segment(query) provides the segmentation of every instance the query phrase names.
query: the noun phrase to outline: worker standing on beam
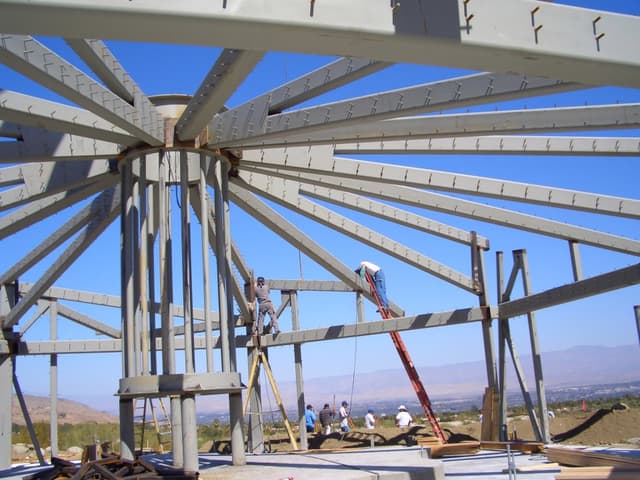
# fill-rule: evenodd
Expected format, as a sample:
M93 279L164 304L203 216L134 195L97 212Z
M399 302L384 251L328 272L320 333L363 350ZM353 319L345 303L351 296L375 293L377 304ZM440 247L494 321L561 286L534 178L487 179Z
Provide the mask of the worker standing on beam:
M388 309L388 302L386 294L386 290L385 277L384 273L380 267L368 261L362 261L359 267L355 271L366 281L366 273L369 273L373 279L381 304L384 309Z
M270 317L270 322L267 326L267 334L270 330L274 334L279 333L279 327L273 303L270 296L270 288L265 282L265 278L261 276L257 278L255 290L255 295L258 302L258 312L257 329L258 335L263 335L265 315L268 313Z

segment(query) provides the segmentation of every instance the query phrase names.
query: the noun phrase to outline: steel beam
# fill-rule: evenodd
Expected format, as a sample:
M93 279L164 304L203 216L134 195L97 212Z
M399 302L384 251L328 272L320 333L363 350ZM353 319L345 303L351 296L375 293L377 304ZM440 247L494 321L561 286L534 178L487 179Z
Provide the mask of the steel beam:
M395 317L391 319L360 322L292 332L282 332L277 336L265 336L260 340L263 346L281 346L331 340L342 338L350 338L356 336L386 334L395 331L419 330L420 329L482 321L485 314L495 319L498 310L493 307L474 307L444 312L428 313L412 316ZM79 340L35 341L19 342L16 347L18 355L48 355L53 353L64 354L121 352L121 340ZM252 335L236 336L236 345L240 348L249 348L254 346ZM204 337L196 337L194 345L196 349L206 349L206 343ZM184 342L182 338L175 338L175 348L181 351L184 347ZM221 337L213 337L213 346L218 350L221 346ZM162 349L161 340L157 338L157 348Z
M22 166L14 166L8 167L0 168L0 187L4 188L9 186L20 185L24 183L24 175Z
M98 159L112 158L118 156L120 152L118 145L111 143L84 137L77 136L28 127L20 127L21 140L13 142L0 142L0 163L54 162L73 161L77 162Z
M394 62L433 64L476 70L512 71L596 84L615 84L640 87L637 69L640 64L640 53L627 46L640 44L640 21L637 17L531 0L435 0L397 4L384 0L353 0L347 5L338 0L327 0L320 5L288 1L267 4L259 0L234 0L231 8L226 8L228 3L193 0L178 5L144 0L134 2L114 2L110 0L36 0L28 2L17 0L1 0L0 31L78 38L106 38L135 41L211 45L227 45L243 49L253 49L258 38L261 49L332 55L348 55Z
M303 252L323 267L353 288L360 291L371 301L375 303L375 299L371 293L370 289L352 269L344 264L333 255L283 217L241 186L232 181L229 186L231 200L248 213L277 233L286 241ZM389 310L400 317L404 312L396 305L389 301Z
M3 216L0 219L0 240L18 232L23 229L32 225L53 214L61 211L73 204L81 201L96 193L109 188L117 182L117 177L105 177L82 188L73 189L65 192L52 195L40 200L30 202L27 206Z
M0 277L0 284L12 282L16 280L25 272L44 258L90 222L95 213L92 208L93 204L89 204L63 225L47 237L38 245L23 257L17 261L5 272Z
M630 266L585 279L580 281L568 284L515 300L508 301L499 305L499 312L501 317L513 317L537 310L554 306L598 294L631 286L640 283L640 264L635 264Z
M393 207L386 204L374 201L363 196L341 191L336 191L329 188L300 183L299 190L301 194L370 215L430 234L466 245L471 245L471 236L470 232L414 214L408 211ZM482 237L477 237L477 244L484 249L489 249L489 239Z
M33 304L40 298L42 294L90 245L109 225L117 217L119 206L119 189L115 188L106 191L100 196L95 216L91 223L87 226L43 274L33 287L7 315L0 317L3 328L9 328L17 324L20 319Z
M152 132L155 137L160 139L163 131L164 120L153 104L114 56L106 45L101 40L91 39L69 39L65 39L69 45L103 82L109 89L137 110L140 116L141 127L146 131Z
M57 313L62 316L80 325L82 325L93 330L97 333L105 335L117 339L122 338L121 331L106 324L61 304L57 304Z
M25 190L28 196L24 199L28 201L34 200L60 192L69 190L98 181L105 177L114 177L109 162L101 160L93 160L79 163L71 162L62 162L24 165L23 169Z
M542 155L565 156L596 156L635 157L640 156L640 139L625 137L579 137L557 136L489 136L462 136L421 139L407 139L368 141L364 142L360 141L336 145L334 152L336 155L347 154L415 154L496 155Z
M475 284L469 277L426 256L401 244L396 241L345 217L319 204L310 201L298 195L299 185L290 181L258 174L248 174L240 173L240 177L244 182L242 186L252 192L266 197L275 202L349 237L368 245L436 277L448 282L471 293L477 293Z
M298 173L290 174L281 170L277 173L284 178L301 179L307 182L390 201L473 219L561 239L578 241L584 244L635 255L640 255L640 242L636 240L609 234L581 227L509 210L416 189L392 185L388 184L384 185L374 182L335 179L329 176Z
M390 184L429 189L543 205L632 218L640 218L640 200L591 193L525 183L404 166L379 162L332 157L328 153L329 147L296 147L289 149L264 150L250 158L243 159L243 163L256 167L275 168L336 177L343 179L365 180L386 185Z
M178 138L182 141L190 140L199 135L214 115L224 109L225 102L264 56L264 52L230 49L224 49L189 102L176 124L175 131Z
M149 112L145 112L131 105L89 77L81 71L33 38L25 35L0 34L0 60L9 67L61 95L114 124L152 146L162 145L164 141L162 125L152 119ZM10 31L13 29L3 29L3 31Z
M96 115L86 110L3 89L0 93L0 119L17 124L39 128L55 132L63 132L70 135L96 139L121 145L132 146L140 144L140 140L118 127Z
M348 142L380 141L421 138L457 137L508 134L593 131L632 129L640 128L640 104L616 104L607 105L500 111L486 111L474 113L443 114L392 119L380 121L363 123L315 133L312 137L288 133L282 137L254 143L251 138L238 141L244 149L270 147L289 147L298 145L337 144Z
M262 106L254 111L228 111L217 116L210 125L209 143L223 147L237 145L237 140L247 137L254 137L254 141L266 141L272 137L281 137L283 133L311 135L323 130L339 128L367 121L371 121L464 107L538 95L563 92L583 88L579 84L513 74L493 74L481 73L394 90L361 97L268 116L255 116L266 113L267 108Z

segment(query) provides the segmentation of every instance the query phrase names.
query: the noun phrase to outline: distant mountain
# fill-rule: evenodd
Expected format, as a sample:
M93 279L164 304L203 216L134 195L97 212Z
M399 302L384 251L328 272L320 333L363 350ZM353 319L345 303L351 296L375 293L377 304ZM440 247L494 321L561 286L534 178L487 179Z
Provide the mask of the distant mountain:
M616 347L580 346L561 351L546 352L542 354L542 360L546 390L550 401L565 399L572 395L578 398L589 398L588 393L609 391L608 386L618 384L633 384L636 392L640 379L640 348L636 344ZM352 396L352 375L347 375L318 378L305 378L305 401L319 408L323 404L351 400L359 406L383 406L386 411L397 403L415 405L417 400L405 371L401 369L390 369L367 373L359 373L356 377ZM486 371L484 362L479 361L431 367L418 367L420 377L437 410L465 408L471 405L478 405L486 385ZM118 421L117 415L100 411L77 401L58 399L59 422L75 424L85 422L109 423ZM197 397L197 410L200 417L226 415L228 411L228 398L224 395ZM49 422L50 408L49 399L44 397L25 396L32 422ZM296 409L296 382L277 382L285 405L289 409ZM530 392L535 393L532 361L530 355L521 355L520 359ZM263 386L263 411L278 410L269 387ZM515 392L519 387L509 358L508 391ZM24 425L24 421L18 402L14 400L12 414L13 422ZM86 401L92 405L100 404L91 400ZM589 387L601 385L600 390Z
M542 359L545 387L548 389L577 386L624 383L640 381L640 348L636 345L610 347L592 346L578 346L565 350L542 353ZM486 385L486 368L483 361L478 361L430 367L417 367L422 381L432 401L440 399L480 398ZM353 402L375 405L381 402L415 402L416 396L405 372L402 368L357 374L353 392ZM305 401L316 406L333 402L334 396L337 402L351 399L352 375L305 379ZM203 414L228 411L228 400L222 396L202 396L197 399L198 412ZM279 382L278 386L285 405L294 406L296 401L296 382ZM532 360L530 355L520 355L520 360L530 392L535 392ZM507 379L508 391L519 390L510 356ZM268 386L263 388L263 398L267 396L264 390L269 390L268 396L275 402ZM272 409L278 409L273 402Z
M62 424L66 423L71 424L75 424L92 422L99 423L115 423L119 422L119 418L109 413L101 412L81 403L75 401L63 399L58 399L57 405L58 409L58 422ZM49 423L51 410L49 398L35 396L25 395L25 400L32 423ZM12 423L20 425L25 425L25 421L19 403L15 397L12 403Z

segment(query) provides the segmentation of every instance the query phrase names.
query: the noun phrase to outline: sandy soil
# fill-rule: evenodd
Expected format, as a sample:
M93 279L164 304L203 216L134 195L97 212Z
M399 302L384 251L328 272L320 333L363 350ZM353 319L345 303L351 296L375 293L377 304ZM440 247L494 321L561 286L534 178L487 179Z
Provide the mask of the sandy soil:
M594 446L622 446L628 448L640 449L640 409L632 409L601 412L587 411L558 412L555 418L548 419L552 439L557 438L559 444ZM372 437L376 445L405 445L413 443L418 439L432 436L430 427L417 425L407 430L403 430L393 427L378 427L374 431L356 428L347 434L335 432L328 436L316 434L310 435L308 441L310 449L326 449L359 448L370 446ZM445 431L450 442L480 439L480 421L455 422L441 423L441 428ZM521 440L536 441L528 416L508 419L508 432ZM291 451L291 445L285 433L277 432L266 435L265 442L271 452ZM215 446L207 445L207 450L223 452L228 446L228 442L219 442Z

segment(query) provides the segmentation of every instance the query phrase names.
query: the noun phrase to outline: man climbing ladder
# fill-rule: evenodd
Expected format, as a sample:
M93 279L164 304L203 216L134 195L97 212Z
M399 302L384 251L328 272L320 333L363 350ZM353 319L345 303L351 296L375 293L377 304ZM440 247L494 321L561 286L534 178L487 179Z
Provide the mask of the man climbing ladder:
M430 400L424 387L419 377L417 370L399 333L394 330L390 335L424 411L434 434L442 443L446 443L446 438L432 409ZM367 281L371 289L371 292L375 300L382 318L388 319L393 317L388 308L388 302L386 296L386 287L383 275L376 280L376 275L380 275L382 271L378 266L369 262L361 262L359 269L355 270Z

